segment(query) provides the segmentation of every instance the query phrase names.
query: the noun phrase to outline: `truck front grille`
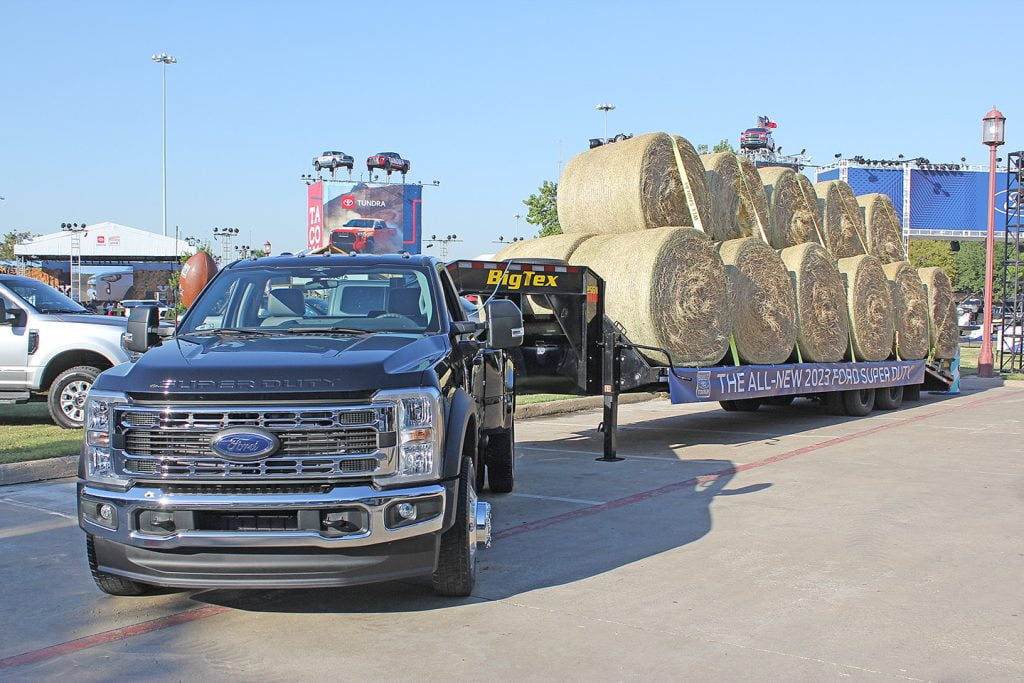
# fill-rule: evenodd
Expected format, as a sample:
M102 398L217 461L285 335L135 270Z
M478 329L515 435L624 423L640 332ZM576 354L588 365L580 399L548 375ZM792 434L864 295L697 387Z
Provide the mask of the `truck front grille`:
M187 408L130 406L118 410L117 421L124 473L129 476L168 479L242 479L352 476L388 473L394 468L394 407L390 404L353 407L275 407L247 406ZM237 462L220 457L211 447L211 440L219 431L237 427L257 427L274 433L281 445L268 458L251 462Z

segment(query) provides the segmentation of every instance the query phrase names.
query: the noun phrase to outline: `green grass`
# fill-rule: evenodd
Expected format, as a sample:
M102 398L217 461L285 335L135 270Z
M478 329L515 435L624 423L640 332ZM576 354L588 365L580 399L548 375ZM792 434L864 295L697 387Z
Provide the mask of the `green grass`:
M980 352L980 346L967 346L961 345L960 350L961 357L960 366L961 377L977 376L978 359ZM1024 374L1018 373L1005 373L1000 376L1005 379L1016 380L1024 380ZM995 351L995 361L997 365L999 361L998 356L998 351Z
M567 399L578 398L579 396L575 394L561 394L542 393L538 394L521 394L516 397L517 405L526 405Z
M50 419L45 403L29 403L20 405L0 405L0 464L28 461L79 454L83 437L81 430L65 430L54 425Z

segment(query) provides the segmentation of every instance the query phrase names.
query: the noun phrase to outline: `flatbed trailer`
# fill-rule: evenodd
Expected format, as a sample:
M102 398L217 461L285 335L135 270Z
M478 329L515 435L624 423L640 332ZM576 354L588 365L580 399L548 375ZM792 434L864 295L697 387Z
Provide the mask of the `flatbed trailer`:
M512 299L524 314L524 342L514 353L516 391L569 391L603 396L603 420L599 427L604 435L603 461L617 461L617 401L622 392L645 391L667 391L672 403L717 401L727 411L755 411L763 404L786 405L798 396L822 401L835 413L862 417L875 409L897 409L904 400L918 400L921 389L948 390L955 380L948 361L890 359L882 362L791 363L776 365L744 365L730 355L720 364L708 367L679 367L665 349L632 343L626 330L606 317L604 307L605 281L592 269L551 259L513 259L506 261L456 260L447 265L459 295ZM665 364L652 364L647 355L665 358Z

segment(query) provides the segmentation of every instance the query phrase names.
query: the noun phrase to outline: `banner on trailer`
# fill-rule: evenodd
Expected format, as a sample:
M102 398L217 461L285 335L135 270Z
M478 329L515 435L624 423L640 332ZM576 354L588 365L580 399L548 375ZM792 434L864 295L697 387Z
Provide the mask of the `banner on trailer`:
M308 191L308 232L307 247L316 249L330 244L340 251L352 251L374 253L393 253L404 251L416 254L421 253L422 237L422 185L384 184L326 180L310 184Z
M881 387L920 384L924 382L925 360L851 363L827 363L729 367L723 366L708 368L682 368L668 374L671 401L677 403L730 400Z

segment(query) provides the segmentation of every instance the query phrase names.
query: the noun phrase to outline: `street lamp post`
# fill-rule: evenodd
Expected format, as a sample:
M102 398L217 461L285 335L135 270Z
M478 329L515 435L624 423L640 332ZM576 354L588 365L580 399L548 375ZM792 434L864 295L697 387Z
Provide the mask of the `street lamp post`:
M596 106L597 110L604 112L604 139L607 143L608 135L608 112L615 109L615 105L607 103L603 103Z
M994 107L983 119L983 144L990 147L989 195L986 249L984 302L982 342L978 363L978 376L986 378L992 378L994 361L991 340L993 329L992 308L994 271L995 211L997 147L1005 143L1005 117Z
M162 235L167 236L167 184L166 180L167 138L166 77L166 66L170 64L175 64L176 60L173 56L167 55L165 52L151 57L153 61L162 65Z

